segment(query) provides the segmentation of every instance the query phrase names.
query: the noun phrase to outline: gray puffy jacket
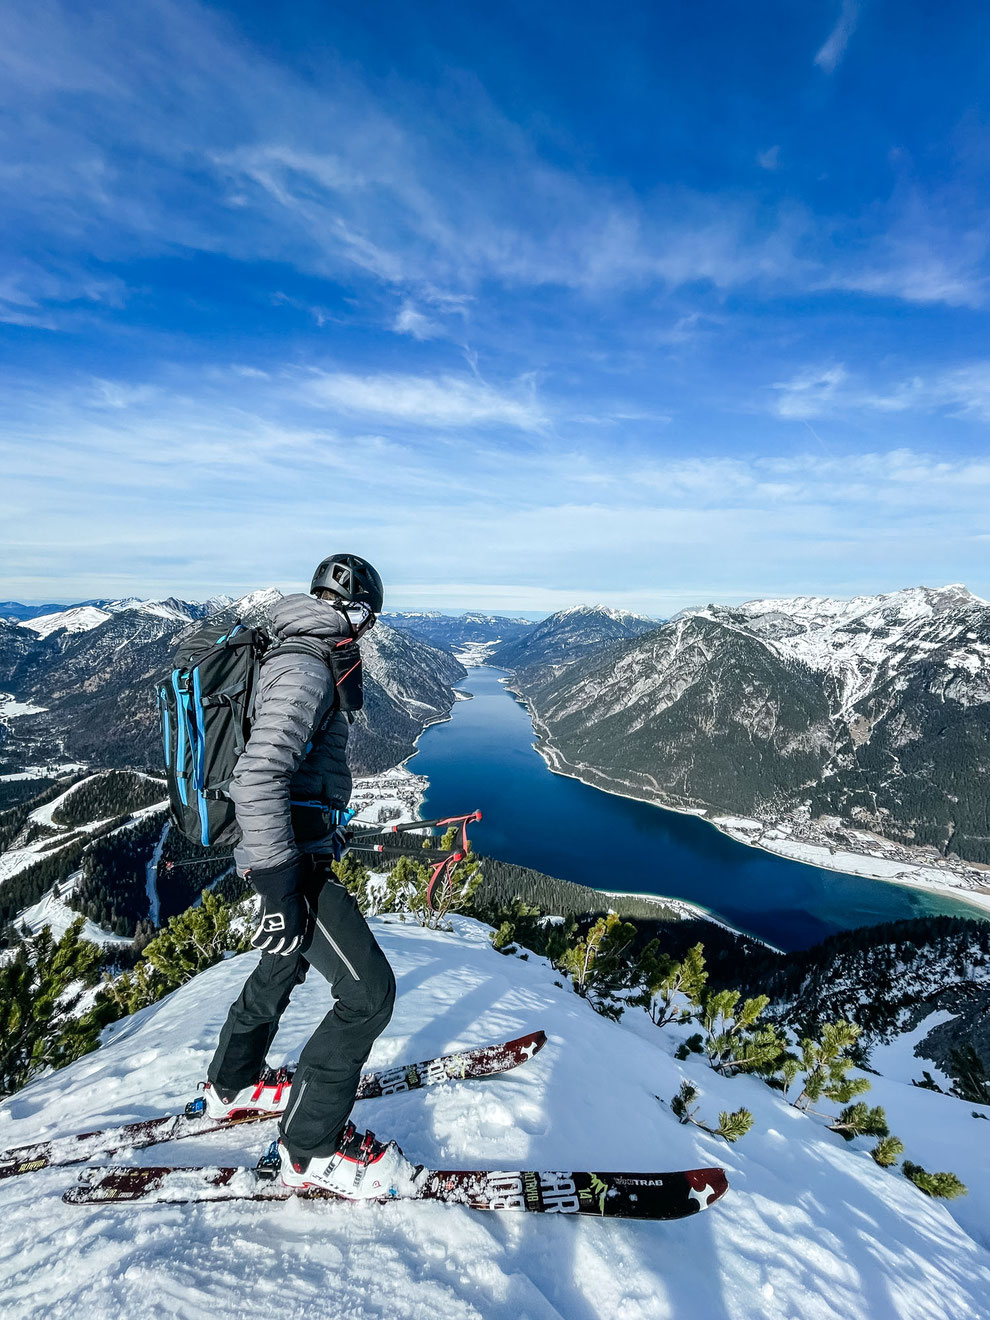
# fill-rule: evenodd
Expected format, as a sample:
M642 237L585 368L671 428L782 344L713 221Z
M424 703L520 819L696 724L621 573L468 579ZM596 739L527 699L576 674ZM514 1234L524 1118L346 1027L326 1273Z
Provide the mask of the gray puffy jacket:
M276 652L263 662L250 737L236 765L230 792L242 838L234 853L237 870L276 868L297 858L300 850L293 822L292 802L318 802L330 807L346 807L351 791L351 777L345 757L349 726L343 713L333 714L334 684L328 664L316 655ZM273 612L271 632L279 640L303 638L325 644L328 655L334 643L350 635L348 622L340 612L316 597L299 594L284 597ZM303 809L302 816L319 818L319 814Z

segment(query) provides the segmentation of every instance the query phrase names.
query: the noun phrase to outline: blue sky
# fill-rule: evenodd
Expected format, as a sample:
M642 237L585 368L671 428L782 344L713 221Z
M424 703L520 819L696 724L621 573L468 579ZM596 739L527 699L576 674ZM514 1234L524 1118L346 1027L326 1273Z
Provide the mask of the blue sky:
M0 55L0 418L3 597L34 599L298 588L329 549L357 550L381 567L392 607L544 609L596 599L664 615L687 604L771 594L869 592L959 580L990 596L990 346L987 341L990 13L970 4L839 0L738 3L348 4L37 3L4 3Z

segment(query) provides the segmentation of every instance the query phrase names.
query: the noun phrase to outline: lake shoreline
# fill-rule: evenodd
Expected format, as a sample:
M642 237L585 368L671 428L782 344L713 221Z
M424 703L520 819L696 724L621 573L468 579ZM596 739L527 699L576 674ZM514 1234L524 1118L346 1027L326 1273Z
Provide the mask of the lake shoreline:
M788 832L797 823L790 820L763 821L726 813L716 814L709 808L680 805L615 782L593 767L572 765L553 743L549 732L525 696L511 685L511 674L501 681L507 690L527 710L536 736L535 748L552 773L571 778L614 796L643 802L660 810L697 817L733 840L795 862L842 874L891 883L952 898L980 909L972 915L990 920L990 869L958 862L941 867L895 854L907 854L907 847L855 830L860 842L876 839L875 847L856 851L848 846L847 834L853 827L842 825L842 835L829 841L824 828L818 827L821 838L812 840L796 838ZM958 877L961 883L953 884L943 878L943 872Z

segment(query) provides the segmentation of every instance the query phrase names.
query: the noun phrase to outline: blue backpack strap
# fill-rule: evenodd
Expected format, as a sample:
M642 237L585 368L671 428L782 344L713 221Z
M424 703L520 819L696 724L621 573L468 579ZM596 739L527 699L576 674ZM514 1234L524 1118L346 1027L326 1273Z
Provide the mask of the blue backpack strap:
M171 680L176 697L177 717L176 780L180 799L183 805L188 804L188 799L186 759L189 741L188 706L188 694L180 686L180 676L183 670L173 668Z

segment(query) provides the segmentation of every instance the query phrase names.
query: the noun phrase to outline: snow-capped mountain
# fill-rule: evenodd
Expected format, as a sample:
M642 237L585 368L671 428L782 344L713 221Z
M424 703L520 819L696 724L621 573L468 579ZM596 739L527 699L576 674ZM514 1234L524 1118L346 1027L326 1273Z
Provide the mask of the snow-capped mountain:
M59 630L71 633L87 631L98 626L111 617L110 612L95 606L84 605L65 609L51 614L38 616L25 621L23 625L43 638Z
M612 645L606 654L576 652L569 663L517 668L514 684L529 700L556 762L592 781L677 805L770 820L788 813L834 816L907 845L925 845L975 861L990 861L990 840L983 789L990 766L990 606L957 585L940 589L919 588L851 601L814 598L756 601L737 607L711 606L685 612L643 636Z
M484 614L480 612L467 612L456 616L446 615L438 611L417 612L405 611L386 611L381 617L395 628L410 633L433 645L449 649L462 648L468 645L502 643L517 639L529 633L535 626L531 620Z
M711 605L700 611L685 611L679 618L698 614L732 625L738 624L776 648L783 657L791 657L832 677L840 710L846 714L885 677L915 660L934 658L947 670L962 670L971 675L990 674L990 650L970 626L973 619L985 618L990 605L958 583L938 589L919 587L877 596L839 600L822 597L802 597L779 600L756 600L735 608Z
M282 593L269 586L234 601L222 596L200 606L177 600L108 602L104 608L88 604L77 609L86 612L85 625L70 631L63 612L55 623L36 619L21 625L0 621L0 689L45 710L19 719L9 732L0 724L0 738L7 737L9 755L18 739L30 743L36 759L67 756L99 766L158 766L160 754L154 684L167 671L177 640L185 629L198 625L208 604L220 602L208 618L222 628L240 620L267 627ZM366 663L366 709L353 726L349 757L357 774L373 773L396 765L412 752L415 740L426 724L447 714L455 699L452 686L465 672L450 654L380 623L363 644Z
M582 605L561 610L549 616L519 638L496 648L491 655L491 663L499 667L516 670L535 665L556 665L568 663L583 655L596 652L609 643L637 637L656 628L658 620L603 605Z
M60 630L70 633L88 631L99 626L115 614L134 611L176 621L190 622L208 615L232 603L232 597L221 595L202 602L190 602L171 597L164 600L156 600L133 597L114 600L98 600L56 609L46 613L20 614L21 623L42 638ZM28 607L17 607L22 611Z
M990 1158L979 1115L989 1110L882 1076L871 1076L870 1103L880 1103L911 1157L930 1169L954 1169L970 1187L969 1195L945 1204L929 1200L897 1171L876 1167L862 1138L848 1144L754 1077L720 1077L695 1056L673 1057L690 1027L655 1028L642 1010L629 1010L618 1024L595 1014L541 958L506 958L492 950L487 927L457 918L452 933L431 932L393 918L374 918L373 929L397 975L396 1014L368 1060L370 1068L394 1065L543 1027L550 1039L542 1052L507 1076L361 1101L354 1120L401 1145L410 1158L434 1167L662 1169L722 1165L731 1189L711 1211L676 1223L622 1223L561 1215L488 1217L465 1207L212 1204L74 1207L60 1201L76 1171L57 1167L0 1183L6 1304L22 1320L53 1314L88 1320L129 1320L170 1309L191 1320L248 1320L275 1313L288 1319L441 1315L447 1320L666 1320L895 1320L982 1320L990 1290ZM166 998L108 1028L102 1049L34 1082L0 1110L0 1146L10 1146L170 1112L197 1094L226 1011L258 955L246 954L220 962ZM199 1142L157 1146L133 1157L141 1163L253 1164L272 1133L244 1125ZM755 1119L751 1133L732 1146L676 1119L668 1105L685 1077L699 1087L704 1115L747 1107ZM313 976L296 989L270 1060L292 1060L326 1009L325 987Z

